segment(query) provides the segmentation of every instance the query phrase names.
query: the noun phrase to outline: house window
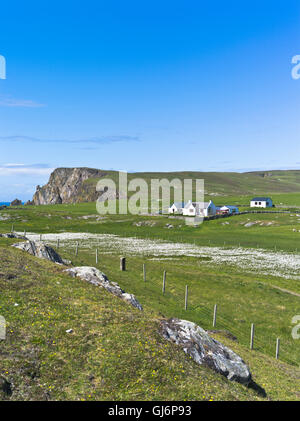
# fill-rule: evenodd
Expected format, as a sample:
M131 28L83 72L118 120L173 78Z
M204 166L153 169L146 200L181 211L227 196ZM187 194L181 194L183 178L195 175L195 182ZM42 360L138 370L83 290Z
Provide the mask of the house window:
M257 203L259 202L255 202L255 205L259 204Z
M188 210L190 211L191 214L193 211L193 209Z
M259 205L261 205L261 202L259 202Z

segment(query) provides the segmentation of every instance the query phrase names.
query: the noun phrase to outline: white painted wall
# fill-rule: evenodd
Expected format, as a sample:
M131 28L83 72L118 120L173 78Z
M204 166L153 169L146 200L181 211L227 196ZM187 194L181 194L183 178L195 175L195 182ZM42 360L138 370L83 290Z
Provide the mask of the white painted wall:
M184 209L183 207L183 215L188 216L196 216L196 210L194 206L193 206L191 202L189 205L188 203Z
M172 214L177 213L182 214L182 208L177 208L177 207L174 203L168 210L169 214Z
M251 201L250 203L250 207L258 207L263 208L272 207L273 203L271 199L270 200L269 198L268 203L265 201Z

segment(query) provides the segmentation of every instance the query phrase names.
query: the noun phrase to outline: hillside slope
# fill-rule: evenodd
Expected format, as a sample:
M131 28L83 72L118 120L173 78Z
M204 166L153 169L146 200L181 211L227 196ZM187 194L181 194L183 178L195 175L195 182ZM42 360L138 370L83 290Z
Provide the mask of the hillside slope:
M8 326L6 340L1 342L0 377L10 384L12 393L0 392L0 400L186 400L252 400L263 399L256 392L235 382L231 382L207 368L198 366L176 346L164 341L158 332L158 318L162 317L145 305L142 313L105 291L63 274L61 267L35 258L9 247L11 240L0 240L0 313L6 318ZM256 352L250 352L237 343L224 338L219 338L242 356L250 366L255 381L265 389L268 395L267 399L297 399L299 373L297 369ZM73 329L73 333L65 333L69 329Z
M291 170L289 171L272 171L240 173L230 172L170 172L162 173L154 172L128 173L128 180L135 178L142 178L150 185L150 180L154 178L166 178L170 180L177 178L183 181L185 179L205 179L205 191L207 195L214 196L256 194L270 195L273 193L283 193L300 192L300 170ZM58 168L51 175L48 183L42 187L38 186L33 198L34 205L47 204L74 203L95 201L99 195L96 191L96 184L99 179L105 177L113 179L118 186L118 172L84 168Z

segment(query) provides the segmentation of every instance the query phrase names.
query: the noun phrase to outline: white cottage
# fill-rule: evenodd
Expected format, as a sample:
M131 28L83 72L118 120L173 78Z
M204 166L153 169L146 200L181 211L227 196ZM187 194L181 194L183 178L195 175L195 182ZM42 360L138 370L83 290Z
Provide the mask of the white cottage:
M183 213L183 209L185 205L185 203L183 202L176 202L168 209L168 213L171 214L181 214Z
M187 203L183 209L183 215L188 216L202 216L204 217L216 215L216 207L212 201L211 200L208 202L193 202L191 201L187 202Z
M261 207L263 208L272 207L273 205L272 199L268 197L254 197L250 202L250 207Z

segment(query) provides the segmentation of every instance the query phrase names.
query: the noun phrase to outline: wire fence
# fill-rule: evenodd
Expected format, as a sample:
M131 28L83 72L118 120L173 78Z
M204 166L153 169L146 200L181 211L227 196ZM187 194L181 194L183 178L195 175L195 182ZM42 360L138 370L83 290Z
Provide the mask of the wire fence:
M186 301L185 288L181 287L170 281L168 276L164 284L164 276L162 272L161 281L153 277L146 276L146 282L141 278L141 283L143 286L144 294L148 291L152 293L155 292L158 299L162 296L168 301L168 308L173 310L173 317L183 318L186 316L192 321L198 324L206 330L225 331L229 337L250 348L251 330L251 323L242 326L228 314L223 313L222 306L218 306L215 326L213 325L214 319L214 307L201 304L195 304L197 297L193 295L193 290L189 287L189 295L187 299L187 309L185 310ZM277 342L277 336L271 335L269 331L262 330L259 326L259 321L255 320L255 332L253 340L254 344L253 349L267 355L275 358L277 356L280 360L292 365L299 366L299 361L294 356L290 357L291 345L287 343L281 337L280 349L278 355ZM163 311L167 308L162 301L160 301L161 306L160 310ZM294 346L296 349L296 342Z
M185 286L172 279L172 273L168 272L167 274L162 271L160 279L147 271L147 262L141 266L140 277L141 281L138 285L135 283L131 292L135 293L138 299L148 300L148 305L151 305L151 301L147 297L151 296L160 312L165 314L169 317L185 318L199 325L206 330L225 331L231 339L236 340L240 343L250 348L250 344L251 324L235 320L230 314L226 313L218 303L217 311L214 311L214 305L199 304L199 300L203 301L203 297L197 296L191 287L187 296ZM253 349L267 355L272 357L279 356L279 359L289 364L299 366L299 362L296 357L289 355L295 353L296 343L292 346L286 338L281 338L279 354L277 356L278 348L277 338L270 330L266 331L261 328L259 320L254 320L255 325L254 344ZM59 247L59 253L68 257L78 258L89 266L92 253L95 265L97 267L101 265L103 259L99 259L98 249L93 250L80 247L77 241L73 246L62 245L58 241L55 247ZM123 256L121 263L120 269L126 271L126 264ZM143 306L146 303L141 300Z

